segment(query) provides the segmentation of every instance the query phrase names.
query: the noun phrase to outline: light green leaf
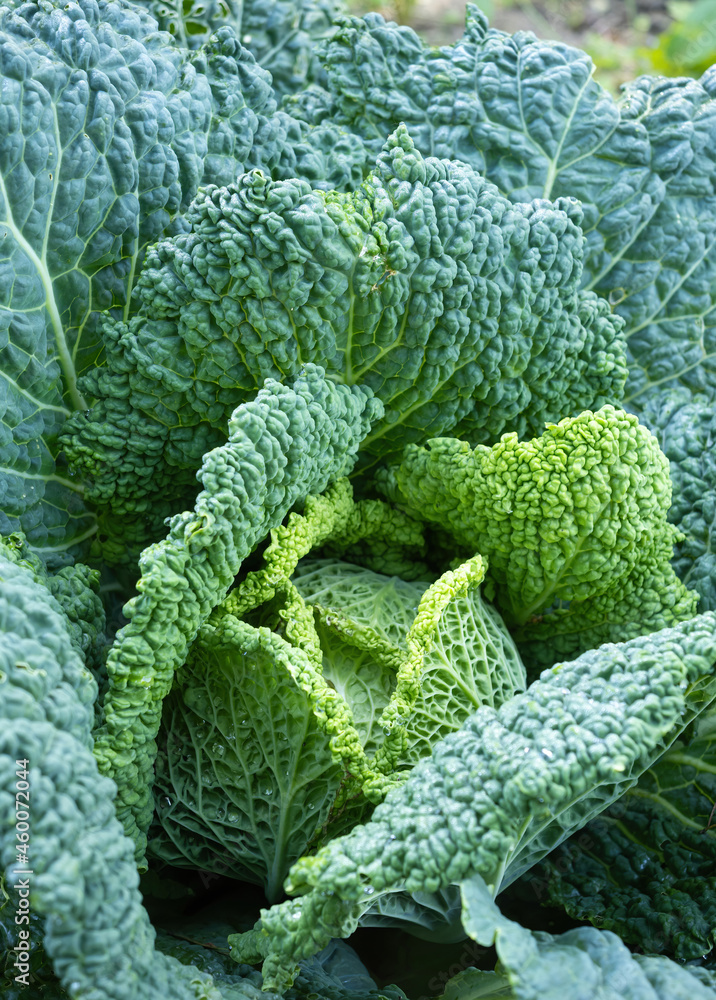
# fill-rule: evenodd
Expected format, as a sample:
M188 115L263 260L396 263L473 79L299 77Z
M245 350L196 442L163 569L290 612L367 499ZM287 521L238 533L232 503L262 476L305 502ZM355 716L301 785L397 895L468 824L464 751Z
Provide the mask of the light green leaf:
M342 770L331 748L325 726L326 695L318 702L316 689L320 680L305 654L265 627L257 629L226 614L217 627L203 626L185 666L178 672L171 695L165 700L154 787L158 816L148 851L171 864L230 875L241 880L262 884L270 902L282 897L282 885L291 865L305 851L317 829L327 820L341 784Z
M448 438L433 439L426 447L408 446L401 463L381 478L385 491L415 516L441 525L460 545L486 555L498 607L538 663L548 663L607 641L623 640L694 617L696 599L677 578L669 565L675 531L666 521L672 493L667 462L654 436L631 415L608 406L595 413L588 412L547 427L541 437L521 442L513 432L491 448Z

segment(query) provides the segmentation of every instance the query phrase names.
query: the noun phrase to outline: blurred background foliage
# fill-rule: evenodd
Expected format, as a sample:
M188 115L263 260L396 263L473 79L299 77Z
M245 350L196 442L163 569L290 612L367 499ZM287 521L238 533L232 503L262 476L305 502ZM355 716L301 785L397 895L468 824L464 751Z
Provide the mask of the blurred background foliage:
M529 30L541 37L560 40L588 51L595 62L597 78L610 90L616 91L623 82L644 73L658 73L670 76L699 76L716 61L716 0L477 0L478 4L488 15L492 26L507 31ZM348 0L352 13L362 14L375 9L387 18L408 24L434 45L449 44L462 34L465 0Z

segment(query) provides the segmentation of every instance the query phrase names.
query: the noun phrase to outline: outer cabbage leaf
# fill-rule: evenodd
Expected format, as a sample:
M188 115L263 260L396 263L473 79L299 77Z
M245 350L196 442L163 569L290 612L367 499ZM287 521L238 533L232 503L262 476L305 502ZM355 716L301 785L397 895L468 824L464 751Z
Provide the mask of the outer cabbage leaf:
M413 893L397 892L381 896L361 915L359 923L361 927L396 927L406 931L412 936L432 942L451 943L464 940L465 934L461 921L460 891L458 885L450 885L445 888L431 893L418 891Z
M387 409L362 446L363 470L401 452L404 444L448 431L472 412L474 439L492 438L505 428L536 432L548 420L620 397L625 373L621 323L595 295L578 292L584 241L580 230L581 210L572 200L513 205L465 164L422 158L402 125L387 142L370 177L352 194L316 191L300 180L272 182L264 172L252 172L224 188L208 187L189 211L192 233L159 243L149 254L136 290L137 314L128 324L107 328L107 370L91 383L99 402L87 415L75 414L64 441L74 470L92 479L91 499L120 515L151 510L158 500L182 490L204 451L224 440L226 416L267 378L290 376L309 360L323 366L336 382L368 385Z
M99 593L99 571L80 563L63 567L54 574L49 573L44 563L27 543L23 535L18 533L3 538L3 550L5 557L28 569L37 583L47 587L60 608L65 618L65 626L71 637L73 645L81 654L85 664L94 670L101 669L108 642L105 632L106 626L106 615Z
M665 953L683 961L699 959L713 948L716 923L716 839L712 825L712 810L716 795L716 718L711 710L697 720L695 733L680 740L642 776L635 787L575 837L562 844L529 878L543 900L565 907L572 916L618 933L624 940L650 954Z
M100 349L92 313L126 305L143 248L172 227L173 220L192 198L203 176L203 163L212 117L212 93L205 76L182 70L183 59L168 37L156 34L154 21L124 3L25 4L16 11L4 5L0 22L0 72L3 78L0 202L2 239L4 433L3 530L20 525L33 545L49 557L94 532L92 518L82 505L82 485L55 464L58 433L70 411L88 406L77 384L78 374L94 363Z
M154 949L155 933L142 906L131 840L125 837L113 809L114 784L99 774L91 749L91 727L96 686L81 660L59 605L18 552L15 541L0 544L0 809L3 821L0 845L1 887L14 911L24 871L30 881L31 932L40 932L44 921L44 949L51 959L59 982L48 976L43 963L30 988L10 984L2 996L30 995L34 998L93 997L111 1000L251 1000L260 995L256 976L225 959L233 974L229 975L219 962L205 962L206 949L185 947L182 958L197 959L219 972L220 990L208 974ZM396 988L381 994L348 956L331 954L309 963L298 978L294 996L324 996L329 1000L348 1000L354 989L360 1000L403 997ZM18 760L29 759L32 832L28 865L18 864L14 822ZM0 932L10 949L17 945L17 924L9 929L3 912ZM43 962L39 948L34 957Z
M26 961L22 962L16 948L18 944L18 926L15 922L17 898L13 890L7 893L4 876L0 876L0 969L0 988L4 1000L23 1000L23 994L27 997L27 986L25 980L16 981L15 977L24 975L26 969L14 964L20 961L22 966L29 965L27 982L33 984L34 1000L67 1000L67 995L54 974L48 957L41 943L44 931L44 922L38 913L30 912L28 925L22 927L29 932L29 941L25 942Z
M76 563L72 566L66 566L46 578L46 585L61 606L70 624L70 632L76 645L80 650L87 666L94 671L102 671L109 644L106 632L106 616L100 593L100 572L80 563Z
M153 931L141 903L131 841L125 838L113 809L114 784L100 775L91 752L91 728L96 685L83 665L59 605L13 550L2 544L0 556L0 675L2 718L0 729L0 813L3 817L0 856L7 893L17 906L17 889L25 871L30 883L31 912L45 918L44 946L62 983L74 995L101 996L107 1000L148 1000L161 995L174 1000L222 1000L205 975L154 952ZM28 759L32 819L29 864L18 864L16 833L14 824L18 761Z
M675 530L666 522L671 496L668 463L655 437L632 416L607 405L595 414L589 411L547 427L541 437L521 442L515 433L505 434L497 445L474 447L453 438L435 439L425 448L409 446L400 465L384 478L385 489L415 515L439 523L462 545L486 555L499 607L507 621L520 627L517 634L538 662L571 654L609 640L631 638L694 616L697 596L688 592L669 566Z
M459 982L448 983L445 999L462 1000L477 996L503 996L521 1000L613 1000L712 1000L716 978L704 970L688 970L667 959L632 955L622 941L614 934L589 928L579 928L556 936L543 932L533 932L508 919L501 914L482 878L478 875L462 884L463 906L463 922L469 935L482 945L495 944L499 960L498 971L513 987L509 992L491 992L496 986L494 975L471 970L461 975Z
M392 892L388 895L380 897L360 916L359 927L390 927L405 931L412 937L441 944L451 944L465 940L465 931L460 920L460 886L450 885L435 892Z
M340 27L320 56L327 76L329 110L312 97L304 102L303 112L308 118L328 116L356 132L377 150L398 121L405 122L422 154L456 158L470 164L514 201L565 196L578 198L584 207L584 228L587 239L583 285L608 298L625 322L630 365L626 399L638 408L647 389L659 394L666 385L679 382L693 389L716 390L716 240L716 69L707 70L701 80L642 77L624 87L616 100L592 78L593 63L585 53L561 43L543 42L523 30L511 36L487 27L487 19L469 4L465 35L452 46L432 48L408 28L387 23L377 14L339 20Z
M264 982L269 989L284 989L292 979L296 961L319 950L331 936L347 936L379 893L435 891L480 873L495 892L526 871L569 835L622 795L714 697L714 680L708 676L716 663L716 616L708 613L678 626L619 645L608 644L543 672L539 680L496 711L482 706L462 727L435 747L431 759L418 763L403 786L391 792L366 823L293 866L286 890L304 894L263 912L254 930L231 938L237 960L264 962Z
M318 39L329 34L332 28L332 19L339 5L330 0L236 0L207 0L203 2L176 0L138 0L139 5L146 6L157 20L161 29L169 31L183 47L195 48L207 41L212 33L224 25L230 25L261 66L271 73L274 90L280 95L297 91L304 87L315 71L315 45Z
M193 54L179 48L146 12L123 0L53 1L3 4L0 14L0 266L0 356L2 395L0 430L0 529L6 534L21 527L33 547L49 561L67 561L67 551L95 536L98 524L85 505L85 487L60 458L58 441L65 419L74 411L84 412L95 390L91 380L80 387L80 376L100 364L104 346L96 319L106 311L127 319L133 289L147 244L187 228L182 216L201 184L229 182L244 168L260 166L269 173L307 177L330 186L350 181L359 144L342 142L333 126L311 129L277 111L269 76L239 43L230 28L222 28L203 49ZM100 453L111 444L108 427L99 433ZM93 479L92 455L86 455L84 470ZM164 506L157 519L175 511Z
M172 517L167 538L145 550L140 561L141 576L137 594L124 608L129 623L119 632L107 660L109 687L103 706L103 724L96 734L95 753L102 772L114 778L118 784L117 813L142 858L152 811L151 780L162 701L170 689L175 671L185 660L188 649L203 622L226 595L244 559L272 528L280 523L292 507L351 469L359 444L381 406L367 390L333 385L320 369L308 365L290 388L268 379L256 399L236 409L229 423L229 442L205 455L198 477L204 487L192 511Z

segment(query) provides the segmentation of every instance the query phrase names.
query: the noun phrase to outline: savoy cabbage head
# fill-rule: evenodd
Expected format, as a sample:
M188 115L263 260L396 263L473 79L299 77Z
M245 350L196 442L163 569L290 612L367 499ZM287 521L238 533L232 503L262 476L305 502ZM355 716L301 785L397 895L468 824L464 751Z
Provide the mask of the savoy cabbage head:
M589 57L565 45L494 31L471 6L463 39L439 50L376 15L336 18L329 0L184 3L119 0L6 0L0 7L0 883L0 992L12 1000L252 1000L284 992L292 1000L407 1000L385 981L370 941L390 949L390 970L414 997L426 989L408 975L465 936L499 957L463 945L481 966L451 978L443 998L716 998L713 750L716 649L713 450L716 181L716 80L638 79L615 100L594 81ZM552 935L508 918L529 891L563 908L577 926ZM422 936L415 947L388 926Z
M154 783L156 822L149 853L170 863L226 874L263 885L269 901L279 900L291 865L310 848L369 816L375 803L406 778L409 769L483 703L496 708L526 686L525 673L519 654L499 615L479 595L485 565L478 556L432 583L409 582L336 560L305 561L295 578L273 583L271 600L239 617L240 595L231 594L200 632L165 704Z

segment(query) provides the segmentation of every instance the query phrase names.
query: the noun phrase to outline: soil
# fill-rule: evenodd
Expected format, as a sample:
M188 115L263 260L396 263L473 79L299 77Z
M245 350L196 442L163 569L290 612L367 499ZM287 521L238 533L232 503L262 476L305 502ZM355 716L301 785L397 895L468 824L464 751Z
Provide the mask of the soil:
M635 0L628 2L616 0L543 0L536 2L522 2L514 0L507 3L495 3L492 11L488 11L492 26L511 33L521 30L532 31L540 37L558 39L577 46L583 46L585 38L592 34L621 41L627 36L655 36L668 27L671 21L665 0ZM410 25L433 44L445 44L456 40L461 35L465 4L462 0L417 0L409 20Z

